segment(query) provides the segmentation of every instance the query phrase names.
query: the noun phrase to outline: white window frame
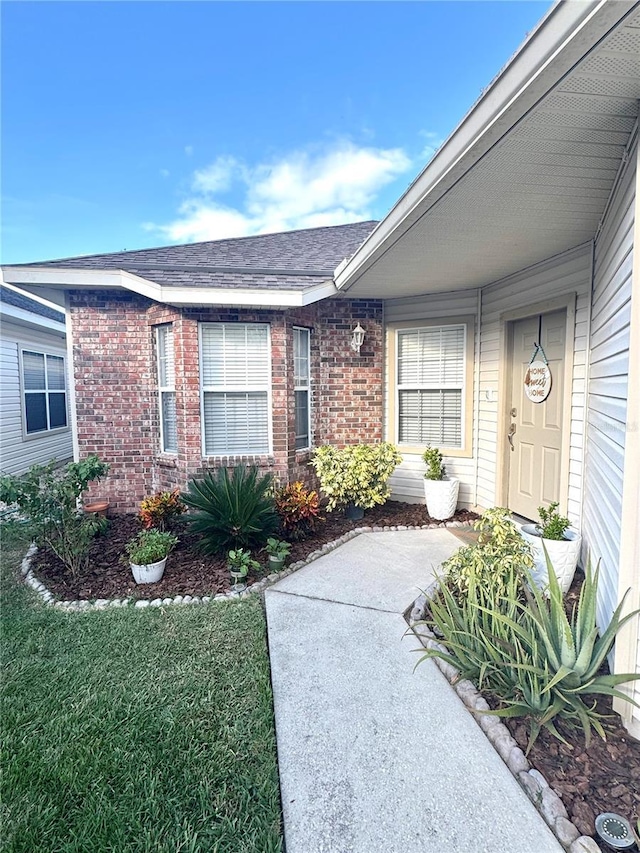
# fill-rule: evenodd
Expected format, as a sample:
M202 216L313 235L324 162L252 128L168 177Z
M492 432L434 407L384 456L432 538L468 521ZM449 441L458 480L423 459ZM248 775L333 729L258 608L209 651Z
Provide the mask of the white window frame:
M295 403L296 399L295 394L299 391L306 391L307 395L307 429L308 443L302 447L294 447L296 452L303 452L309 450L312 445L311 422L312 424L311 411L311 330L308 328L294 325L293 330L294 339L297 332L302 332L306 333L307 367L308 365L307 381L307 385L296 385L295 382L296 373L294 361L294 426L295 424ZM294 446L298 437L294 435Z
M70 430L69 393L66 356L61 353L27 345L21 345L19 349L19 369L22 427L23 440L31 440L64 432ZM24 377L24 352L43 356L45 364L45 387L41 389L26 389ZM45 409L47 425L46 429L28 432L27 427L26 396L32 394L42 394L45 393ZM59 394L64 392L65 398L65 407L66 425L50 428L50 415L49 398L50 394ZM48 389L47 358L60 358L63 364L64 389Z
M177 443L177 411L176 414L176 449L167 449L165 445L165 437L163 409L163 399L165 394L173 394L175 402L176 395L175 380L175 336L174 328L172 323L155 326L156 362L158 390L160 448L161 453L169 455L176 456L178 452ZM161 385L161 375L160 364L161 360L159 339L161 330L169 330L170 336L174 369L173 383L166 385Z
M471 414L473 410L473 371L475 316L466 316L458 318L445 318L406 322L395 322L387 325L387 343L388 359L387 380L388 384L387 403L390 440L397 444L400 451L406 454L421 454L424 450L424 446L415 446L399 442L399 391L407 390L408 386L400 386L398 380L398 335L404 332L439 329L464 328L464 354L463 381L459 384L430 383L426 385L420 385L419 389L434 390L461 389L461 446L435 445L447 456L472 458L473 428ZM411 389L419 387L412 384Z
M271 328L268 323L211 321L199 323L198 335L199 339L200 402L201 430L201 440L202 458L207 459L227 458L253 456L271 456L273 452L273 424L272 401L272 353ZM258 326L266 328L267 334L268 366L266 386L258 384L243 386L234 385L208 386L204 384L204 352L202 334L204 326ZM207 453L205 429L205 393L261 392L265 391L267 395L267 408L268 446L266 451L257 451L249 449L244 451L231 453Z

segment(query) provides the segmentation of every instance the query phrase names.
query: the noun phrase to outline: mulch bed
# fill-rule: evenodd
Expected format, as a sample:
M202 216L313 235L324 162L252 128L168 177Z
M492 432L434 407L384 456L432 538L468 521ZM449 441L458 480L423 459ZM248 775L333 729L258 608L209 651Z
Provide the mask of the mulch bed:
M598 701L598 709L611 716L605 723L607 742L594 735L587 749L580 734L559 726L571 746L565 746L544 729L528 756L531 765L539 770L562 798L571 819L583 834L595 835L594 820L600 812L611 811L621 814L634 823L640 812L640 743L629 735L612 709L610 699ZM180 542L170 556L162 582L138 587L134 582L128 565L120 561L125 543L141 529L136 516L111 517L108 531L96 539L91 551L89 572L76 580L70 578L60 561L53 555L40 550L34 558L33 569L37 577L58 597L65 600L108 598L152 598L182 595L202 596L225 592L232 588L224 557L203 557L197 550L195 541L183 526L179 525ZM290 562L302 560L323 545L360 526L420 526L431 522L424 505L391 502L367 511L362 521L352 521L337 513L327 514L314 535L300 542L293 543ZM520 746L526 750L528 739L526 726L519 720L503 720ZM256 553L262 569L249 579L249 585L270 572L266 555ZM582 578L578 575L568 595L569 604L577 598ZM455 515L456 520L471 522L478 516L463 510Z
M121 560L126 544L141 528L135 515L121 515L110 518L108 531L96 538L91 548L88 571L76 579L72 578L58 558L50 552L38 551L33 562L34 573L54 595L64 600L127 598L161 598L178 595L202 596L223 593L229 590L232 586L224 555L217 557L204 556L197 550L197 540L180 520L174 529L179 537L179 544L170 554L162 580L155 584L146 584L140 587L135 584L128 563ZM293 543L289 563L305 559L308 555L325 544L360 526L420 526L432 522L424 505L388 501L385 505L367 510L363 520L353 521L336 512L325 514L315 533L302 541ZM270 572L267 555L258 551L252 555L262 564L260 570L248 578L249 585ZM472 522L478 517L469 511L458 511L455 520Z
M602 812L614 812L627 818L634 827L640 814L640 742L631 737L612 708L611 697L598 697L596 711L607 716L602 722L607 738L604 742L597 733L592 733L590 746L586 748L584 736L560 722L556 728L569 743L568 747L543 728L528 756L530 763L539 770L562 799L570 818L582 834L595 836L594 818ZM503 720L518 743L525 751L528 743L527 727L517 719ZM584 575L578 570L565 600L567 612L570 613L578 598ZM605 663L602 672L609 672Z

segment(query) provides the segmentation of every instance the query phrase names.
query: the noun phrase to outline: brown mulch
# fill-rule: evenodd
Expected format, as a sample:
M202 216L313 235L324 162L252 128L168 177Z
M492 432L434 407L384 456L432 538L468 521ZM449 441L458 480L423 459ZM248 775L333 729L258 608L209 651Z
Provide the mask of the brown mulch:
M135 584L128 563L121 560L126 544L141 528L135 514L110 517L108 531L96 538L91 548L88 571L73 579L58 558L50 552L38 551L33 562L33 571L54 595L64 600L127 598L160 598L178 595L204 596L227 592L232 586L224 555L216 557L202 556L197 549L197 539L189 533L185 524L179 521L175 531L179 537L179 544L170 554L162 580L155 584L146 584L140 587ZM325 513L315 533L302 541L293 543L289 563L305 559L312 552L359 526L425 525L431 522L424 505L388 501L385 505L367 510L363 519L359 521L348 520L342 513ZM261 563L261 569L249 577L248 584L252 583L269 573L268 560L264 552L256 552L252 555ZM472 521L478 516L467 511L458 511L455 520Z
M612 709L610 700L605 699L598 702L598 709L611 716L605 723L607 742L594 735L587 749L580 733L558 725L571 746L565 746L544 729L528 756L531 765L539 770L562 798L571 819L582 833L594 836L594 819L601 812L612 811L623 815L633 823L640 812L640 743L629 735ZM56 557L41 550L35 556L33 566L35 574L58 597L64 599L130 598L152 598L188 594L194 596L211 595L227 591L231 585L224 557L203 557L197 551L194 540L181 524L177 531L181 540L170 557L161 583L136 587L128 565L120 561L125 543L141 529L135 516L111 517L108 531L96 539L92 548L89 572L77 581L72 580ZM350 521L339 513L327 514L314 535L293 545L289 562L301 561L324 544L359 526L419 526L430 523L425 506L388 501L384 506L368 510L362 521ZM520 720L503 720L520 746L526 750L528 737L525 725ZM250 584L269 572L266 556L262 553L255 553L262 569L248 580ZM577 598L582 578L578 575L567 597L569 605ZM472 522L477 516L463 510L455 515L456 520Z

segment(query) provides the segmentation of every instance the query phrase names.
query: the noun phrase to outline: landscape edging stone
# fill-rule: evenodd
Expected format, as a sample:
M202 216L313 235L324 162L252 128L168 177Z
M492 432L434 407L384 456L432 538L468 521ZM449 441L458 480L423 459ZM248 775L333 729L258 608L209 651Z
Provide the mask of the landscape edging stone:
M513 775L523 788L562 846L570 853L603 853L593 837L582 835L570 819L561 798L539 771L531 767L524 753L512 737L507 727L494 715L472 713L479 710L489 710L489 705L471 681L460 678L461 673L454 665L436 657L432 659L470 712ZM446 646L437 640L434 633L423 623L429 602L437 584L437 580L415 600L408 616L410 628L423 646L427 649L448 652Z
M465 522L449 521L416 526L363 526L355 528L311 553L303 560L295 562L282 571L265 577L248 587L241 584L226 593L220 593L209 596L195 597L178 595L171 597L148 599L135 599L131 597L112 599L78 600L60 600L36 577L31 568L31 562L38 548L33 542L29 547L21 563L21 570L25 583L38 594L42 603L67 612L83 612L130 606L141 609L151 606L155 607L164 606L192 604L208 604L212 602L231 601L245 598L257 593L262 593L268 587L363 533L440 528L445 527L455 528L465 526Z

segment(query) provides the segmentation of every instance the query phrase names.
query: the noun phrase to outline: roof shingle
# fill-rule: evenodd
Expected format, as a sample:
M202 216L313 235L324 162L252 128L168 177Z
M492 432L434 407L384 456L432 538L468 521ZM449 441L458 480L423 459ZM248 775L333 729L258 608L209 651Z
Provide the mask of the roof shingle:
M351 256L376 226L376 221L357 223L156 248L60 259L16 266L96 270L117 269L126 271L164 286L304 290L332 279L334 268L344 259Z

